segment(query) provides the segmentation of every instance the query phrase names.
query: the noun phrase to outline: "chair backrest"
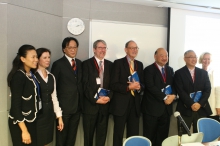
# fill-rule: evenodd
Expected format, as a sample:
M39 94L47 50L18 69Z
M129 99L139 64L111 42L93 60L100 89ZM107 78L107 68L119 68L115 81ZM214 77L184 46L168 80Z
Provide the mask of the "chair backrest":
M191 136L186 135L188 134L183 134L181 138L181 144L189 143L198 142L202 142L203 138L203 133L201 132L197 133L192 133ZM176 136L171 136L167 138L162 142L162 146L178 146L178 135L174 135Z
M217 121L213 119L209 118L202 118L200 119L199 119L197 123L197 127L199 132L203 132L204 136L202 143L203 142L210 142L215 140L219 138L220 136L220 123Z
M141 136L132 136L128 138L123 142L123 146L151 146L151 142L148 138Z

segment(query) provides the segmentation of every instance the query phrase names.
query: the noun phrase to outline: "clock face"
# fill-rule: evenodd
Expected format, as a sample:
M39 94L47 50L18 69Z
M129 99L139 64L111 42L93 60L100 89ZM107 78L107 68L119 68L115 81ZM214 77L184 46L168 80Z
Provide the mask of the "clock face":
M68 31L74 35L78 35L82 33L85 29L85 27L84 23L81 19L77 18L73 18L70 20L69 21L67 25L67 29L70 30Z

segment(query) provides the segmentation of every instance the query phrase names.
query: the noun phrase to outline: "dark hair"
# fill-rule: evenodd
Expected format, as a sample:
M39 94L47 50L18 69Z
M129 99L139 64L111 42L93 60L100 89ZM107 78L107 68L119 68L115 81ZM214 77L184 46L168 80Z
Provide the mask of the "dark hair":
M49 49L45 48L39 48L35 51L37 52L38 60L44 52L49 52L50 56L51 55L51 51Z
M97 44L101 42L102 43L105 45L107 45L105 41L100 39L101 40L96 40L93 44L93 48L96 49L97 48Z
M79 45L78 40L75 38L71 37L67 37L63 40L62 45L62 50L64 54L63 48L64 49L68 46L70 41L72 41L72 40L76 42L77 48Z
M16 71L20 69L24 71L25 72L23 63L20 58L20 57L24 57L25 58L27 54L27 51L34 50L36 49L31 45L25 44L26 45L22 45L19 49L17 54L12 63L12 68L8 75L7 79L8 85L9 86L10 86L10 82L12 78Z
M125 44L125 48L127 48L130 42L134 42L135 41L131 40L129 41Z

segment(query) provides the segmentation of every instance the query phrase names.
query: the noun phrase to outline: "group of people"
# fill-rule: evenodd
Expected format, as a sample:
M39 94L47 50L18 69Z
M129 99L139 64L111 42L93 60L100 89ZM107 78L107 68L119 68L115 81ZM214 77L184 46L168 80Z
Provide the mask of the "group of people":
M125 57L115 60L113 63L105 58L107 50L107 43L103 40L98 40L93 43L93 48L94 56L82 62L76 58L79 45L78 39L71 37L66 37L62 43L62 51L65 55L53 63L51 73L47 70L50 64L50 50L43 48L36 49L30 45L24 45L19 48L17 55L14 60L12 69L8 76L8 84L11 90L11 108L9 112L9 128L14 146L22 146L28 144L34 146L44 146L50 143L53 138L53 124L56 117L56 146L74 146L76 139L77 130L81 113L83 118L84 142L84 146L92 146L94 134L96 131L95 146L104 146L106 140L109 114L113 115L114 121L113 146L122 146L124 130L126 124L127 130L126 137L139 135L139 118L142 111L143 115L143 135L151 140L153 146L161 146L162 141L168 137L170 122L170 117L173 112L172 103L178 98L177 111L179 111L189 128L193 125L193 132L197 132L196 123L199 118L210 116L213 112L213 116L220 115L220 101L215 100L215 94L211 85L213 83L212 72L209 68L211 57L211 53L204 53L199 60L204 69L196 68L197 56L193 50L186 51L184 55L185 66L178 70L174 73L173 68L167 65L168 59L168 52L163 48L158 48L155 52L154 56L155 62L148 66L144 69L142 62L135 59L138 54L139 48L135 41L131 40L125 44ZM194 101L194 97L190 97L191 93L195 93L202 92L201 96L198 101ZM129 80L128 77L133 75L134 73L138 73L139 81ZM99 94L100 89L107 91L106 94ZM208 99L213 101L209 104Z

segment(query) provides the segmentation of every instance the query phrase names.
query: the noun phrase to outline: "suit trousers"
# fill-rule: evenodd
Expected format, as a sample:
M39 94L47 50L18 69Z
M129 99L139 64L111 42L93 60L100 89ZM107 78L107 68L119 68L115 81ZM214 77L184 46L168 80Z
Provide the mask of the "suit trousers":
M189 129L190 129L192 124L193 124L193 133L197 133L198 132L197 127L197 123L198 119L202 118L202 116L200 116L198 112L192 111L192 116L187 116L181 115L181 116L185 122ZM183 127L183 134L187 134L187 133ZM177 119L178 130L179 132L179 123Z
M129 104L125 113L123 116L118 116L114 115L114 125L113 142L113 146L122 146L124 130L125 129L125 125L127 122L127 134L126 136L127 138L131 136L139 135L139 115L138 117L135 105L135 97L130 94L130 99Z
M83 114L83 120L84 138L84 146L92 146L93 144L93 140L95 129L96 131L96 135L95 146L104 146L105 144L107 132L108 124L108 120L109 116L108 115L104 115L99 112L97 114L93 115L87 114Z
M164 139L166 139L168 137L170 122L170 116L167 111L166 109L165 109L162 115L158 117L152 116L147 114L143 114L143 135L151 140L152 144L152 146L161 146L162 143Z
M56 130L56 146L74 146L75 144L76 137L77 133L78 126L80 118L80 113L79 111L73 114L63 114L62 117L64 125L64 129L61 131ZM58 126L58 122L57 120L57 124Z

